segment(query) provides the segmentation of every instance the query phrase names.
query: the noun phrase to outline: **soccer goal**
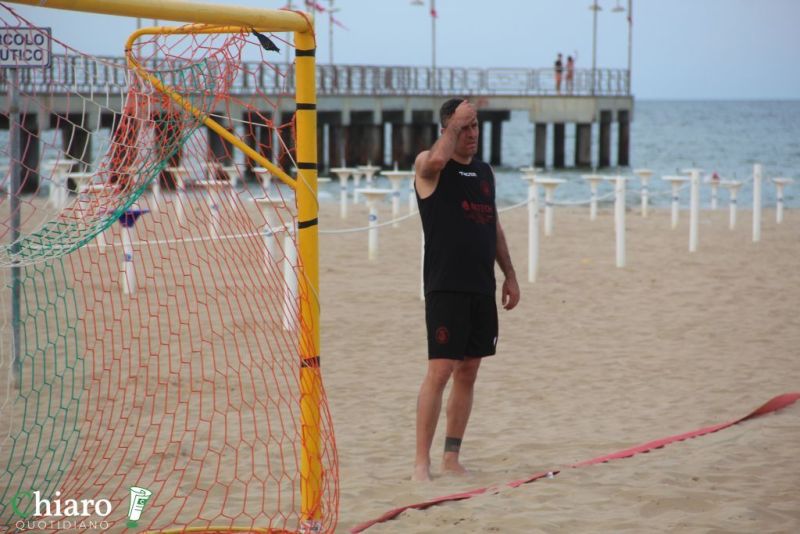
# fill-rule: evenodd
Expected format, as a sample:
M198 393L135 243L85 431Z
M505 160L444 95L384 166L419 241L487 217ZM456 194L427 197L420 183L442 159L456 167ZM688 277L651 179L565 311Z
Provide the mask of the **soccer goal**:
M319 365L316 87L314 21L305 13L169 0L33 0L0 4L0 94L4 99L0 114L0 526L10 529L48 531L333 532L338 512L338 465L333 430ZM11 3L132 17L181 21L184 26L140 28L119 44L119 56L95 56L73 49L48 28L18 14Z

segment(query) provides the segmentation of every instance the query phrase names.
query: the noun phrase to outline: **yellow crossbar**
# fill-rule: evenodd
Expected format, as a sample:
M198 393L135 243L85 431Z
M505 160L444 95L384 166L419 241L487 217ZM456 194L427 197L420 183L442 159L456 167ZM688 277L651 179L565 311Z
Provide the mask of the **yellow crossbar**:
M13 3L74 11L78 11L120 16L159 19L173 21L219 25L228 25L247 28L256 27L268 28L268 31L281 32L288 31L302 33L313 32L305 15L296 12L239 6L177 0L7 0Z

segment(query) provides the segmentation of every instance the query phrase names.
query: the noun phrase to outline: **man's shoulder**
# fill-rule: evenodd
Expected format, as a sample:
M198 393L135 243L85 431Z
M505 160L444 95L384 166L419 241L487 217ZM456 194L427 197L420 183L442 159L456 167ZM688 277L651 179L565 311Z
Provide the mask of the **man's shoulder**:
M485 173L493 176L493 170L490 164L476 157L473 157L471 164L475 169L482 173Z

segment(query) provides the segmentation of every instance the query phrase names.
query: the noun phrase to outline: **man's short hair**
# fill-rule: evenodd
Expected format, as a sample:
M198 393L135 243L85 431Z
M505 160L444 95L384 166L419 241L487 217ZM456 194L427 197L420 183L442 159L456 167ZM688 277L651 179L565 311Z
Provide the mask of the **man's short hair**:
M442 128L445 128L447 123L457 108L466 99L458 98L453 98L448 100L441 106L440 111L440 123Z

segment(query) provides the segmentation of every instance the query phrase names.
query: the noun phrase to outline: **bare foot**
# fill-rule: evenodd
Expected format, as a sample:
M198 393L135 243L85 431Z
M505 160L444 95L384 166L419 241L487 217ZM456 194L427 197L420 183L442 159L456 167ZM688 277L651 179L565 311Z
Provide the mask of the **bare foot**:
M429 464L416 464L414 470L412 477L412 481L421 482L427 482L431 481L430 470Z
M453 456L445 455L442 462L442 470L444 474L460 476L465 476L470 474L468 470L459 462L457 457Z

